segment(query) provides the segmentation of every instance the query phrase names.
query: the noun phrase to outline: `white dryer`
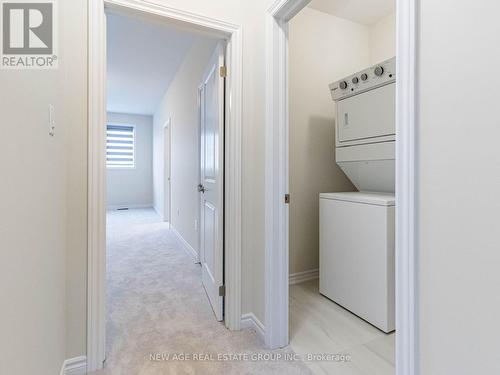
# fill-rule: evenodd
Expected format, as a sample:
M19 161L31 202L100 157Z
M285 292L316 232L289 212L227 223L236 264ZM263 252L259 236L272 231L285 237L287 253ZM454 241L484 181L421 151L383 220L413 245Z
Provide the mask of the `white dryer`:
M396 134L395 123L395 57L333 83L329 85L332 97L336 103L335 148L336 162L357 188L361 191L388 192L395 192L395 138Z

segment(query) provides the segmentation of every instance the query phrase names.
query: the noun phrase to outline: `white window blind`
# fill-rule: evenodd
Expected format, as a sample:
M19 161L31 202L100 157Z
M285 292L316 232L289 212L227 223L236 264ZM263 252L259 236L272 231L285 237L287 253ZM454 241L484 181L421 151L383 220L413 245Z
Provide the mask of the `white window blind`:
M115 125L109 124L107 127L107 141L106 148L107 152L106 159L106 164L108 168L134 168L135 164L135 141L134 126L128 125Z

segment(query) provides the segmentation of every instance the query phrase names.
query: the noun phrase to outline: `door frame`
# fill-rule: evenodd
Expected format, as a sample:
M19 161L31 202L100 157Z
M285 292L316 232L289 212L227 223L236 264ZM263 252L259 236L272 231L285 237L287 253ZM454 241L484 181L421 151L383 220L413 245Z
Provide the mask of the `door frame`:
M226 141L225 148L225 218L225 257L224 262L226 287L225 306L225 326L231 330L240 330L241 310L241 142L242 108L242 27L238 25L158 4L136 0L89 0L89 24L88 117L88 233L87 310L87 371L91 372L102 368L105 357L105 331L106 305L105 301L106 273L106 179L105 159L106 85L106 10L128 14L132 13L157 20L161 19L175 25L226 40L226 64L227 68L226 91L225 128Z
M289 341L289 209L283 198L288 193L289 159L288 141L289 129L288 106L288 22L312 0L276 0L266 13L266 157L265 254L265 333L266 345L270 348L285 347ZM418 31L417 12L418 0L397 0L397 47L396 120L397 133L396 146L396 300L396 375L418 375L418 280L416 235L417 213L417 184L416 131L417 127L416 108L418 76L417 71L417 39Z
M164 150L163 155L164 169L163 173L164 181L164 198L163 217L163 221L168 223L170 228L171 224L171 198L172 194L171 189L171 165L172 167L171 159L172 151L171 153L172 141L171 119L170 116L164 124L162 129L163 131L163 148ZM165 151L165 137L168 131L168 141L169 145L168 150L168 155ZM167 183L169 187L168 190L168 195L166 192ZM168 157L168 163L164 162ZM167 164L168 166L168 177L167 174ZM168 210L166 210L168 201Z
M199 150L198 159L198 185L202 184L201 159L201 153L202 147L201 132L202 110L202 100L201 96L203 91L202 85L198 85L198 97L197 101L198 107L198 131L197 135L198 139L198 152ZM198 242L198 263L202 264L201 263L202 258L201 247L201 210L202 198L201 194L198 194L197 215L197 226L198 234L197 238Z

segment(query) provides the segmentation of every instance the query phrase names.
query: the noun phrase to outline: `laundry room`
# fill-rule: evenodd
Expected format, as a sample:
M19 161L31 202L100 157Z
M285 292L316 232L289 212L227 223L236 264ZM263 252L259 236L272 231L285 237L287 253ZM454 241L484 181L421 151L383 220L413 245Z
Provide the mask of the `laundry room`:
M364 1L360 0L314 0L290 20L288 32L289 48L289 148L288 152L289 212L290 344L297 353L338 353L340 357L332 361L310 361L309 366L317 373L391 375L395 373L395 290L394 237L395 193L395 124L396 34L395 2L391 0Z

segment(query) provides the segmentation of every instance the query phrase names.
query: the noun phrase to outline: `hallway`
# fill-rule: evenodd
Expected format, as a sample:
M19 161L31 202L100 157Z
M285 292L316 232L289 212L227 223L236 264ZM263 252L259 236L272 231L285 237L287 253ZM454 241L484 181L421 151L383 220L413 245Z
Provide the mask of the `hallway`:
M257 353L268 354L256 333L250 329L232 333L215 319L201 282L201 270L184 251L180 242L168 227L152 209L136 209L125 211L109 211L107 215L108 236L107 241L107 357L105 370L95 373L100 375L213 374L310 374L302 362L258 361L202 361L166 360L154 361L149 358L151 354L169 355L182 354ZM283 354L292 352L288 349L271 352Z

